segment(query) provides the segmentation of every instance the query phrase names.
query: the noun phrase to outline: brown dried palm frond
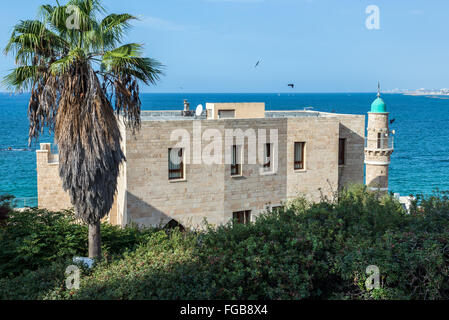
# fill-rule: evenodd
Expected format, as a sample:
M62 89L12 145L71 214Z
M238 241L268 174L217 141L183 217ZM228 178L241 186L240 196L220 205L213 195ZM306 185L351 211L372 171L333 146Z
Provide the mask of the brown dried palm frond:
M60 175L62 179L64 189L68 190L77 216L87 223L91 224L101 219L111 208L116 188L120 165L125 158L120 146L120 133L117 120L112 107L109 102L95 73L89 65L80 63L72 66L70 71L61 78L62 85L65 89L60 99L55 129L55 137L59 147Z

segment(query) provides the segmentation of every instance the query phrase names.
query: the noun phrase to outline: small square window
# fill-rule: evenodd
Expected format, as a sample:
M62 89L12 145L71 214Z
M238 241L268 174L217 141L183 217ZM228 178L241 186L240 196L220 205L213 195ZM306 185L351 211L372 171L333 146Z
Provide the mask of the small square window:
M233 215L233 219L234 223L243 224L249 224L251 220L251 211L247 210L249 211L244 211L234 212Z
M219 110L218 113L218 118L221 119L226 119L235 118L235 110Z

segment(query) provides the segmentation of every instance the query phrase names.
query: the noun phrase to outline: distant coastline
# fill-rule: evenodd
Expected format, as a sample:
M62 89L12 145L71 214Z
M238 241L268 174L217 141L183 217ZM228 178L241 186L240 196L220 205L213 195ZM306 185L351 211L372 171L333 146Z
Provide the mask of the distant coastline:
M429 98L436 99L449 100L449 94L442 94L424 93L418 92L416 93L403 93L403 95L408 96L423 96Z
M410 96L439 96L437 97L444 96L448 96L449 98L449 94L447 93L441 93L423 92L414 92L412 93L402 93L403 95Z

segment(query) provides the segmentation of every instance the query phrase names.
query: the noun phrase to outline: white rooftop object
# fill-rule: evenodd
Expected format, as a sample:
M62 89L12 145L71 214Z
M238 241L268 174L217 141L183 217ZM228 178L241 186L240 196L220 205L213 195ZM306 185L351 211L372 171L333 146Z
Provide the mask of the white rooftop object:
M410 209L412 202L414 199L414 197L410 196L400 196L400 194L398 193L394 193L394 197L398 200L407 213L410 214Z
M74 257L73 260L74 263L77 264L82 264L89 268L89 269L92 268L94 261L94 260L89 258L83 257Z
M199 117L202 115L204 109L202 104L199 104L196 109L196 116Z

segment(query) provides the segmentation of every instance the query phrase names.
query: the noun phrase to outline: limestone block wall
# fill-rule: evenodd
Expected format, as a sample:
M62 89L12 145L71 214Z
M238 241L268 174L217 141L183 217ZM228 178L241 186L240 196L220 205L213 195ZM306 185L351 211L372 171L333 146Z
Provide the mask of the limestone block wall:
M346 139L345 164L340 166L339 167L339 187L342 187L352 183L362 184L364 180L364 170L363 166L364 158L365 128L365 116L361 115L336 115L340 123L339 134L340 138Z
M56 211L64 209L68 209L72 207L69 196L62 188L62 182L59 176L59 168L58 155L52 154L51 151L51 144L47 143L42 143L39 150L36 151L37 163L37 174L38 196L38 207Z
M173 121L144 121L140 131L133 135L129 130L126 134L126 155L127 159L125 181L126 195L124 216L127 224L131 222L140 225L164 225L173 219L187 227L198 227L205 219L212 224L217 225L231 221L233 212L250 210L253 219L269 207L277 206L304 193L311 201L319 201L321 194L331 197L342 182L363 182L363 162L364 116L348 116L343 118L333 117L313 117L254 119L193 120ZM226 131L238 129L243 131L252 130L257 134L259 130L266 130L268 143L270 130L276 129L278 136L277 171L269 173L261 173L262 164L248 164L248 144L256 138L244 138L242 174L236 177L231 176L231 166L225 162ZM183 129L189 138L190 154L185 154L185 178L180 181L169 181L168 176L168 149L177 146L178 140L171 141L171 135L175 129ZM210 142L201 136L208 129L214 129L222 139L221 143L222 153L219 163L207 164L201 160L201 155ZM306 142L305 158L306 162L306 170L294 171L294 142ZM338 160L338 140L341 136L347 138L347 164L344 170L339 171ZM201 126L200 135L194 133Z
M120 167L119 175L117 179L117 192L114 201L114 205L109 214L108 218L110 223L114 225L118 225L123 227L127 224L128 220L126 207L127 203L127 176L126 172L127 168L126 160ZM126 145L127 135L126 128L123 121L123 118L119 117L119 128L122 138L121 142L121 146L126 158Z
M143 121L141 129L133 134L120 122L122 145L127 161L122 165L118 179L118 188L113 207L107 218L111 224L124 226L130 223L147 226L164 225L173 219L187 227L199 227L206 218L208 223L217 225L231 221L233 212L251 210L253 219L268 207L272 207L303 194L313 201L319 201L321 194L331 196L333 191L345 183L363 181L364 116L335 115L311 117L204 120ZM257 136L258 130L265 130L268 144L270 130L277 130L278 137L277 168L274 172L261 173L262 164L248 164L248 143L255 141L245 139L243 144L244 160L241 177L231 177L231 165L225 163L226 130L254 130ZM69 197L63 190L58 173L58 156L50 154L50 144L43 144L37 154L39 207L54 210L71 208ZM177 147L181 137L171 137L175 129L183 129L187 136L191 154L185 154L185 179L171 182L168 177L168 149ZM211 141L201 135L208 129L212 129L221 139L222 153L218 163L206 164L200 157ZM306 142L305 159L305 170L294 171L294 142ZM346 166L338 168L338 140L341 136L347 139Z
M287 150L286 142L287 138L287 119L281 119L235 120L225 120L226 128L234 130L239 129L245 131L252 128L256 134L262 129L266 134L266 143L270 143L270 130L277 130L278 140L277 165L273 164L276 158L274 149L272 152L273 171L261 173L262 165L258 162L255 164L249 164L248 157L248 144L251 139L245 139L244 144L244 164L242 167L242 175L238 177L231 176L231 169L230 165L226 165L224 177L225 183L224 206L225 222L232 220L232 212L251 210L251 214L252 220L261 213L274 206L279 206L282 202L286 200L287 186L286 182L287 178L286 174Z
M217 225L231 221L233 212L247 210L251 210L253 218L265 210L267 206L276 206L286 199L286 174L285 170L286 154L286 119L232 120L178 121L155 121L143 122L141 130L134 136L129 132L126 140L127 168L127 213L129 221L142 225L163 225L173 219L187 227L201 225L204 219L209 223ZM248 164L247 154L249 140L245 137L243 148L245 157L241 177L231 177L230 164L225 164L225 130L234 130L239 128L244 132L249 128L257 133L260 128L266 130L268 143L270 129L277 129L280 143L278 171L273 173L260 174L261 164ZM191 138L189 143L191 151L190 164L185 164L185 179L181 181L168 181L168 149L174 147L177 141L170 141L170 136L174 129L185 129ZM193 125L200 122L203 134L207 129L217 130L221 138L222 154L218 164L207 164L199 161L194 144L199 145L198 135L193 134ZM211 142L201 138L201 155Z
M389 117L389 113L373 113L369 112L368 123L368 128L384 129L388 129L389 127L389 123L388 119ZM377 138L376 136L373 138Z
M218 114L220 110L235 110L235 119L246 119L265 118L265 103L207 103L205 108L211 110L211 119L218 119Z
M366 176L366 185L372 188L379 188L383 189L388 188L388 180L389 168L386 164L386 166L378 165L367 165Z
M308 200L315 201L319 201L321 193L326 196L331 197L333 192L338 188L338 153L339 123L338 119L327 117L310 117L306 118L289 118L287 124L287 166L286 170L287 174L287 199L293 199L301 195L305 195ZM305 168L302 170L294 170L294 142L305 142Z
M169 141L174 129L185 129L191 138L189 142L193 154L194 144L199 143L198 139L194 139L193 128L194 120L184 121L144 121L139 132L134 135L127 131L126 148L127 161L126 166L127 191L126 200L127 217L128 221L141 225L166 225L172 218L186 227L195 227L201 224L206 217L209 223L218 224L223 221L224 185L224 165L211 165L195 164L191 158L190 164L185 164L185 179L181 181L169 181L168 176L168 149L176 146L177 141ZM215 121L195 121L202 124L203 131L208 128L223 131L224 127Z

